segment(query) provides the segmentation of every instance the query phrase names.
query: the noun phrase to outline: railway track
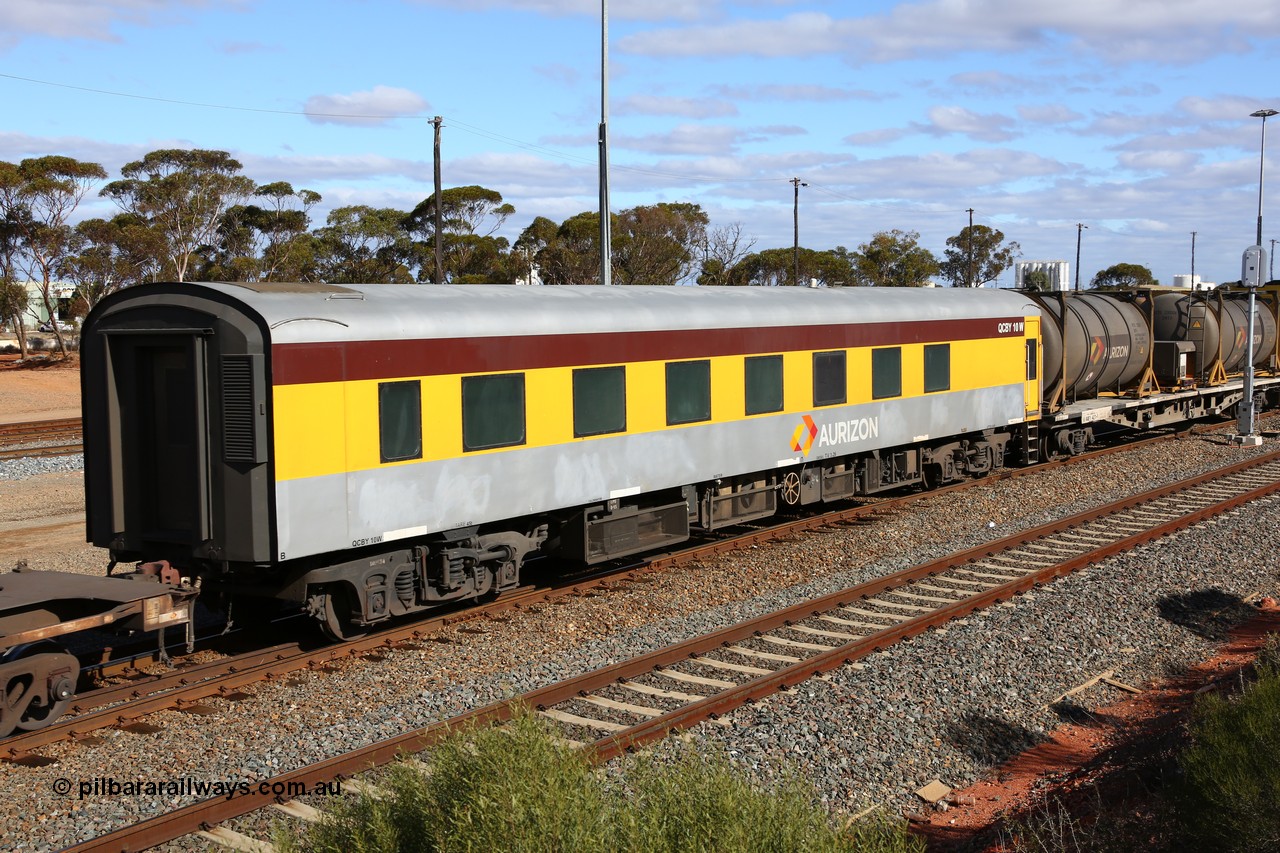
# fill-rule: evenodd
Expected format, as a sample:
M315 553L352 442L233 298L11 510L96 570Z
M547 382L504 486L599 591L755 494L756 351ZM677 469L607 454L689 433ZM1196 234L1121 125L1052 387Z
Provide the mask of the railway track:
M19 458L61 456L83 453L82 428L80 417L64 419L43 420L4 424L0 424L0 461ZM50 442L63 442L58 445Z
M198 664L184 662L175 645L176 667L160 675L141 672L149 657L121 662L87 662L83 671L101 677L123 677L127 682L78 693L60 721L35 731L16 733L0 742L0 760L38 766L49 762L35 750L67 740L95 743L94 733L110 727L133 731L156 730L144 719L164 709L207 714L207 702L228 697L247 698L253 685L307 670L324 670L341 661L413 647L453 624L497 618L502 612L573 596L589 594L603 586L630 582L641 576L774 540L814 531L868 523L921 501L985 483L1022 476L1169 439L1168 433L1028 468L1004 470L981 480L965 481L932 491L887 498L817 515L776 521L763 527L745 528L674 552L650 556L639 564L606 567L593 573L508 592L497 600L398 626L316 649L294 641Z
M1040 584L1220 514L1242 504L1280 491L1280 456L1277 452L1095 509L714 632L349 752L270 779L248 793L198 802L75 847L79 850L140 849L196 832L283 800L280 792L307 789L431 747L458 725L499 722L509 719L519 705L529 705L564 727L564 736L581 744L598 762L721 715L972 612L1009 599Z

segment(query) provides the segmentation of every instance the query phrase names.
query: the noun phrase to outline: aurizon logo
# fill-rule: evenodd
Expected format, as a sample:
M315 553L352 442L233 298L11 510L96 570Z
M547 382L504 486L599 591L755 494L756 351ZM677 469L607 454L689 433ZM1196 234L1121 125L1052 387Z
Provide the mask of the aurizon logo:
M818 428L812 417L805 414L802 418L802 423L797 426L791 441L792 450L807 456L818 433Z
M1097 365L1105 351L1105 344L1103 338L1099 337L1094 337L1091 342L1089 360L1090 364Z

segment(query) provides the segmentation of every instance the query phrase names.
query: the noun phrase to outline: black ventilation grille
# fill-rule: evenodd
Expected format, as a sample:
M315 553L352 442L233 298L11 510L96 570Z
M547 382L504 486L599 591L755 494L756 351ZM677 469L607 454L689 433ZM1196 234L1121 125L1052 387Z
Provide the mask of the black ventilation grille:
M223 456L226 462L257 462L256 419L256 404L254 392L253 361L252 356L224 356L222 361Z

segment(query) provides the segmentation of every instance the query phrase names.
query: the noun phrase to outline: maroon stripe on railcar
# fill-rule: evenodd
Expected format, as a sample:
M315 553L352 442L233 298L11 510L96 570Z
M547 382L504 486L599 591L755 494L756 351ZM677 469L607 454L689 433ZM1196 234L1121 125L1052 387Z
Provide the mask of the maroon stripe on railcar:
M1022 337L1024 317L835 325L551 335L531 335L464 338L281 344L272 345L273 383L279 385L394 378L398 377L480 373L785 352L902 345L1016 336Z

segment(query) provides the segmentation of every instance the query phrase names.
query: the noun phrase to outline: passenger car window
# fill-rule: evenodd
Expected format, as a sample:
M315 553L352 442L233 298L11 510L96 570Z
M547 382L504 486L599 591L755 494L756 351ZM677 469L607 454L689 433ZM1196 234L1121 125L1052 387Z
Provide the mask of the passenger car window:
M382 463L422 458L421 384L418 380L379 383L379 413L380 459Z
M710 420L711 414L710 364L707 359L698 361L672 362L666 363L666 401L668 425L672 425Z
M872 349L872 393L873 399L877 399L901 396L901 347Z
M745 414L750 415L782 411L784 399L783 388L783 359L781 355L771 355L745 358Z
M581 437L626 431L626 419L625 367L621 366L577 369L573 371L573 420L575 437Z
M924 391L927 393L950 390L950 344L937 344L924 346Z
M813 403L814 407L841 404L847 402L847 372L845 351L817 352L813 357Z
M463 450L470 451L523 444L525 440L525 378L523 373L462 377L462 406Z

